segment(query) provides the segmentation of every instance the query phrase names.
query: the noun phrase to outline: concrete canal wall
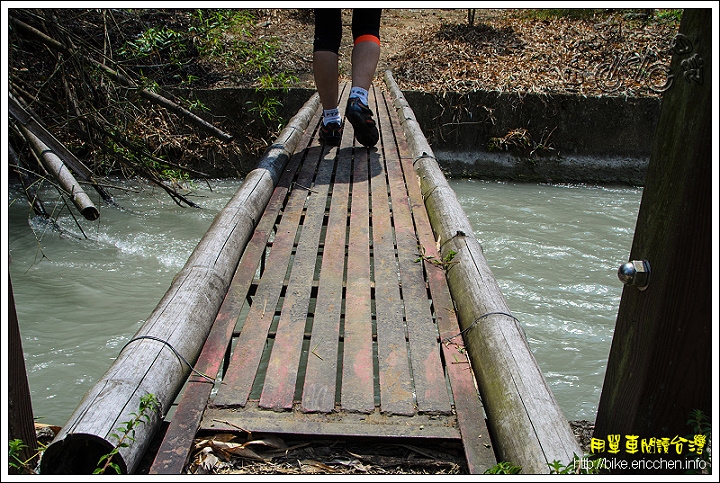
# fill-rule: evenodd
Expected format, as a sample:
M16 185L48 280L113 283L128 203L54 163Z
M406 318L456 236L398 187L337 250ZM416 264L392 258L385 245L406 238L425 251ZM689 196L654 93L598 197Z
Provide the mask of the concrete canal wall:
M527 94L480 91L465 94L402 91L416 115L419 123L433 150L446 177L558 183L617 184L643 186L661 103L657 98L591 97L565 95ZM273 106L275 117L289 120L314 92L310 89L263 90L228 88L208 90L176 90L178 97L200 100L212 114L203 116L211 121L224 123L226 130L240 139L248 135L262 137L268 128L258 117L260 105ZM253 168L258 155L249 153L227 159L212 159L202 170L214 176L243 176Z

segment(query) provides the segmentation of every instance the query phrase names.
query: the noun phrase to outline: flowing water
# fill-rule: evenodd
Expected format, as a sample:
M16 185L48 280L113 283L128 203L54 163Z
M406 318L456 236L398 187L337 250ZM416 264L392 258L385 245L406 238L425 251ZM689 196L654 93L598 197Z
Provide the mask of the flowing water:
M9 264L35 418L47 424L64 425L87 391L102 377L124 345L145 322L213 220L242 183L238 180L222 180L196 186L191 199L202 206L201 210L177 206L165 192L137 182L118 182L128 191L112 191L123 210L100 205L101 217L96 221L76 220L60 203L46 202L46 209L58 212L59 233L33 219L27 204L13 185L8 192L7 242L11 259ZM642 190L633 188L500 183L468 180L450 180L484 248L484 254L506 298L509 308L522 324L539 365L567 418L595 420L622 287L616 275L618 266L628 260ZM45 188L44 200L57 199Z
M484 255L505 297L510 309L524 327L531 349L559 404L568 418L595 420L623 285L617 277L617 270L629 257L642 190L628 187L596 187L592 186L517 184L462 180L450 181L483 247Z

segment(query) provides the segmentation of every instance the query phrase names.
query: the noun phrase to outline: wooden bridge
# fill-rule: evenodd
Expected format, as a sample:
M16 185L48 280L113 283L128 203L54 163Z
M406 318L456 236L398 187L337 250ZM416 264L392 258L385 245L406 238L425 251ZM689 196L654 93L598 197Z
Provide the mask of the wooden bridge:
M355 143L351 124L347 123L340 147L322 146L317 133L321 116L318 96L314 95L291 122L286 139L295 138L289 150L282 139L268 151L287 149L288 155L272 158L276 175L269 185L249 176L243 186L261 199L250 218L247 242L217 235L201 242L188 263L145 326L127 346L96 390L91 392L44 456L45 473L77 471L78 466L65 462L79 440L103 439L106 452L110 432L145 392L159 395L165 413L171 402L178 402L150 474L182 474L197 433L244 431L275 434L386 439L452 440L462 443L469 473L482 473L501 458L523 466L525 473L545 472L554 458L568 463L579 448L527 346L521 327L507 308L465 216L440 171L389 71L385 78L388 89L372 88L369 98L380 130L380 142L372 150ZM228 206L209 231L239 230L241 212L251 210L250 196ZM122 400L121 415L86 423L87 411L109 400ZM195 358L191 374L160 341ZM142 450L122 449L124 469L131 473ZM128 363L140 369L142 382L128 382ZM229 269L220 267L216 259L227 256ZM343 107L350 86L345 85L340 103ZM481 394L493 400L484 408ZM113 389L125 395L107 396Z
M358 436L463 439L471 470L484 469L495 463L482 408L462 344L459 328L442 267L430 262L440 259L399 120L387 95L375 90L370 98L382 138L374 150L355 143L351 124L347 123L340 147L325 147L318 141L318 111L278 184L239 265L228 294L200 358L199 367L222 374L222 382L211 397L212 386L200 376L192 376L166 437L168 443L156 459L155 471L178 473L186 459L177 455L177 440L195 436L185 428L195 426L205 430L237 431L238 426L253 433L283 433L328 436ZM219 367L231 345L233 349L227 364ZM346 84L340 104L344 106L349 88ZM201 422L196 418L207 403Z

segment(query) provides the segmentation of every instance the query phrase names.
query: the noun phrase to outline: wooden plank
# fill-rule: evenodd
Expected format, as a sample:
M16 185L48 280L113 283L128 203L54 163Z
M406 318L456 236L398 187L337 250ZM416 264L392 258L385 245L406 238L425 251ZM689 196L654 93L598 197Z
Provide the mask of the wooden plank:
M422 438L428 440L459 440L460 434L453 420L430 415L398 416L389 416L383 413L377 408L370 413L350 412L322 413L305 413L297 411L284 411L280 412L258 409L254 401L250 401L246 407L232 409L208 408L203 418L202 431L225 432L237 432L238 427L253 433L305 435L313 438L324 437L344 438L353 437L371 438L379 443L393 443L383 438Z
M348 247L346 286L346 303L343 334L344 344L341 397L341 406L344 410L370 413L374 408L373 329L371 307L371 294L368 174L368 149L357 144L354 149L354 164L351 189L351 206ZM344 138L353 139L354 133L351 123L345 123Z
M343 297L343 275L345 266L350 185L351 179L351 154L352 138L346 133L342 139L340 148L331 148L326 155L335 157L337 161L335 177L333 182L327 226L323 247L320 277L310 342L310 353L307 364L302 397L301 410L305 412L330 412L334 410L336 397L341 318ZM346 93L341 100L341 105L345 104Z
M395 239L383 159L380 150L372 150L369 156L372 206L373 272L375 284L375 302L377 343L381 408L384 413L411 415L415 413L415 405L404 318L403 301L400 294L398 270L395 248ZM382 118L378 116L377 121L384 138L389 126L387 117ZM375 102L375 94L369 98L372 106ZM377 113L375 105L372 109Z
M245 405L249 396L274 316L292 254L296 235L308 191L304 188L296 187L291 191L268 257L267 267L260 280L256 296L248 313L234 350L224 381L213 401L214 405ZM299 152L296 156L306 156L296 183L306 187L311 184L319 155L319 147L310 152Z
M397 247L397 255L404 302L408 336L418 410L422 412L437 413L451 413L451 407L445 375L440 355L439 336L431 313L429 296L422 264L418 263L418 240L413 222L405 179L399 161L398 149L387 106L381 97L377 110L379 116L387 127L382 134L395 223L395 232Z
M319 242L324 218L328 192L334 165L334 155L316 143L310 150L309 156L328 153L321 159L314 184L308 186L306 210L283 304L277 328L277 333L268 364L259 407L277 410L292 408L300 362L316 264L318 258Z
M482 474L497 463L486 421L485 413L477 388L471 365L464 346L451 295L447 283L444 269L427 260L423 261L432 301L432 307L440 336L442 356L450 384L454 406L469 472L473 474ZM415 229L421 246L425 247L425 256L437 260L441 258L434 241L432 228L426 212L417 174L413 166L413 162L398 116L390 115L400 156L400 163L408 192ZM392 101L386 96L387 105L390 106Z

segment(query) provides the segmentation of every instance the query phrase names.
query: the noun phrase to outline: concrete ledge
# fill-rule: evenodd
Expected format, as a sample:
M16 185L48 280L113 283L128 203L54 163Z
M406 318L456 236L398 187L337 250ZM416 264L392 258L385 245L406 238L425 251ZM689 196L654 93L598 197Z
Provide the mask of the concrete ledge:
M585 155L545 157L524 157L507 153L496 153L484 151L452 151L439 148L435 153L441 168L446 176L452 178L469 178L527 182L552 183L579 183L604 185L617 184L635 186L643 186L650 157L636 157Z
M447 176L540 182L617 184L643 185L660 110L661 100L656 98L591 97L565 95L527 94L478 91L466 94L450 93L431 94L422 92L403 92L404 96L415 113L422 130L434 151L440 167Z

